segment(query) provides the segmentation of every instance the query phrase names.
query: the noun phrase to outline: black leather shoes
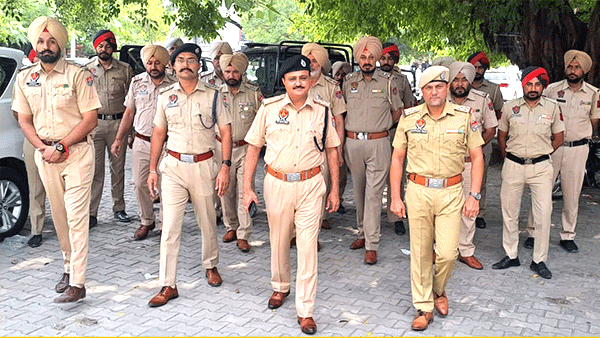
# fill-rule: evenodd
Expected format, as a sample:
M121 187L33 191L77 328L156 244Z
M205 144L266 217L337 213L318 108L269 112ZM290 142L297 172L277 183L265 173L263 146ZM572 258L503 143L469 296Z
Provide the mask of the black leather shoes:
M482 229L486 228L486 223L485 219L481 217L477 217L475 223L476 227L480 229Z
M494 269L506 269L510 267L513 267L520 266L520 262L518 258L518 257L514 259L510 259L507 255L502 260L492 265L493 270Z
M345 214L346 212L346 211L345 207L341 204L340 203L338 210L336 211L340 214Z
M43 239L42 241L42 236L41 234L39 235L33 235L28 241L28 245L32 248L38 247L41 246Z
M96 226L97 224L97 217L93 216L90 215L89 218L89 227L90 229Z
M527 249L533 249L534 245L534 238L532 237L528 237L523 244L523 247Z
M125 211L118 211L114 213L114 217L116 221L127 223L131 222L131 218L127 215Z
M402 220L398 221L397 220L394 224L394 230L397 235L403 235L407 232L406 231L404 224Z
M560 242L560 246L567 252L572 253L578 253L578 247L573 240L561 240ZM40 240L41 242L41 237Z
M530 265L530 269L535 272L535 273L541 277L546 279L550 279L552 278L552 274L548 268L546 266L544 262L536 263L532 261Z

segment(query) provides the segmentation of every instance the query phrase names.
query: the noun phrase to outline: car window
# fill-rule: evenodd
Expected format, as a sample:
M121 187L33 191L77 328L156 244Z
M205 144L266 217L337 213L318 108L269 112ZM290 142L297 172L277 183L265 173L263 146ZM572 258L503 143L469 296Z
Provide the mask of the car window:
M0 97L3 95L15 71L17 66L17 62L12 58L0 57L0 65L1 63L0 72Z
M484 77L490 81L495 82L508 81L508 78L506 73L494 72L486 72Z

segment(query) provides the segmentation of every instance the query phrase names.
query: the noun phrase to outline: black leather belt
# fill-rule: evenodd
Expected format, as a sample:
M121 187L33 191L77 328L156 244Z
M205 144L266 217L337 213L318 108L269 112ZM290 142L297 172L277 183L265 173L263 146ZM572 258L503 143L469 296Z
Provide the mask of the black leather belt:
M122 113L118 113L116 114L98 114L98 119L103 120L117 120L122 119L122 118L124 114Z
M580 146L589 144L590 140L588 139L582 139L577 141L565 142L564 141L563 146L572 147Z
M548 155L544 155L534 158L521 158L516 156L511 153L506 153L506 158L512 161L522 165L529 164L535 164L549 159L551 157Z

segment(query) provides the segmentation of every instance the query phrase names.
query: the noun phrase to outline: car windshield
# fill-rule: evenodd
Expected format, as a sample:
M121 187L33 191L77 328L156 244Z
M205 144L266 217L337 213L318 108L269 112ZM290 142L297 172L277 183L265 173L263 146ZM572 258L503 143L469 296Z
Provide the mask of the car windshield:
M509 80L507 74L503 72L486 72L484 76L487 80L494 82L498 82L507 81Z

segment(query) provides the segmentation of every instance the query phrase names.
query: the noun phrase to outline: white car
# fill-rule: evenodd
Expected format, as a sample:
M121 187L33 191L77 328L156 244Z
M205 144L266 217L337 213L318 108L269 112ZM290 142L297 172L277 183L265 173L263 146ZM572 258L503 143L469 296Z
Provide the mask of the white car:
M503 67L487 70L485 74L484 73L484 78L494 83L499 85L502 93L503 98L505 101L515 99L523 96L523 93L520 78L521 80L521 73L517 66L511 66L507 67Z
M23 156L23 146L24 136L11 109L13 94L13 88L18 71L22 65L24 55L22 51L10 48L0 47L0 126L2 126L0 130L0 238L12 236L20 232L26 221L29 210L29 197L27 176Z

